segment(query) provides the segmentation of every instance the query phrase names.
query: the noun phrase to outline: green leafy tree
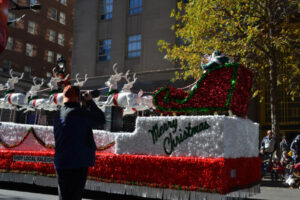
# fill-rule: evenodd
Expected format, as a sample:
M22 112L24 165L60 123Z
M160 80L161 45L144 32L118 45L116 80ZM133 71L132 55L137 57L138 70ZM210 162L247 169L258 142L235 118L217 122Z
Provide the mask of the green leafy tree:
M299 94L299 86L296 82L296 78L300 73L300 36L299 9L300 5L299 0L195 0L191 0L186 3L179 1L176 9L172 11L171 17L175 18L177 23L172 28L175 33L177 40L176 44L169 43L168 41L159 41L158 43L160 50L166 53L166 58L171 61L181 66L182 70L175 73L177 79L184 79L191 77L198 79L202 73L200 66L205 54L210 54L216 49L221 50L235 62L239 62L252 69L254 73L254 82L253 97L260 95L261 99L265 97L264 92L267 86L267 91L269 91L272 129L273 133L279 134L279 127L277 109L279 104L278 95L278 85L285 85L284 89L292 96Z

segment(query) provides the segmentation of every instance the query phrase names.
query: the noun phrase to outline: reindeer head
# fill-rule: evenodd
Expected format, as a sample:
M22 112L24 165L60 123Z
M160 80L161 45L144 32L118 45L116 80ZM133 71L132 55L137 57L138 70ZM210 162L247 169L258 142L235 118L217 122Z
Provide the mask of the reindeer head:
M117 64L116 62L113 66L113 72L114 70L115 74L111 75L109 79L105 83L106 86L110 87L110 89L117 89L117 82L121 80L122 76L122 73L118 73L117 70L116 66Z
M37 94L37 91L40 90L40 89L44 83L44 79L42 79L40 84L37 84L36 79L37 81L37 77L34 77L33 80L33 84L34 84L31 88L28 93L29 93L31 97L34 96L38 95Z
M125 75L126 76L123 76L127 82L126 85L125 83L122 89L122 91L126 92L130 92L130 90L133 86L133 85L136 81L137 80L136 73L133 74L133 81L130 81L130 78L128 77L129 73L129 70L128 70Z
M19 80L23 78L24 74L23 72L20 77L14 76L13 77L13 72L12 68L9 72L9 73L11 77L11 78L8 79L6 84L7 88L7 90L11 90L14 89L14 84L18 83Z
M87 74L85 74L85 77L83 81L79 81L79 73L77 73L76 76L76 81L78 82L74 83L74 86L77 86L82 87L88 79Z

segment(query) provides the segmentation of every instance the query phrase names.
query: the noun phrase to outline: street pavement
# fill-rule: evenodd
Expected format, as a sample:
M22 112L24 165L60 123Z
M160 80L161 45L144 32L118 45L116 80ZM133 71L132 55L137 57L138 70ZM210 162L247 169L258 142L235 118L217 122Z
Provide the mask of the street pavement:
M23 184L6 183L2 182L0 184L0 200L58 200L57 194L57 190L54 188L48 188L42 187ZM284 185L282 181L274 182L267 180L262 181L261 192L260 194L257 194L249 198L249 200L300 200L300 188L292 189ZM110 194L98 192L85 191L85 196L83 200L145 200L147 199L142 198L130 196L126 196ZM237 198L233 198L234 200L239 199Z
M264 179L261 183L261 193L255 195L250 197L249 199L264 200L300 200L300 189L298 188L291 188L285 184L284 183L283 181L272 181L269 179Z

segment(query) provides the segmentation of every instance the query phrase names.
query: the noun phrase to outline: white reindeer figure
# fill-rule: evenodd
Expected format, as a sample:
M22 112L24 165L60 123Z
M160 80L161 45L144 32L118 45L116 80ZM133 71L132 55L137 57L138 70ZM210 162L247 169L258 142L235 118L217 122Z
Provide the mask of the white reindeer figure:
M133 74L133 81L130 81L130 78L128 77L129 73L129 69L124 76L121 77L124 77L127 82L127 83L123 85L121 92L131 92L131 88L132 88L134 83L135 83L137 79L136 77L136 73Z
M49 100L48 107L44 109L51 111L59 109L57 108L63 105L63 93L57 93L55 94L54 94L49 97ZM76 86L82 87L86 82L88 79L87 74L85 74L85 77L83 81L79 81L79 74L76 74L76 82L73 84ZM58 80L57 78L57 82L56 84L61 81L64 81L64 80ZM68 77L69 75L66 76L65 81Z
M34 84L26 94L25 99L26 104L23 106L22 110L25 109L24 113L29 112L27 111L31 111L40 110L46 108L47 102L48 104L48 99L42 98L37 98L37 93L40 89L44 83L44 79L42 79L40 84L36 84L38 83L36 81L37 77L34 77L33 80L33 84Z
M12 68L9 72L9 73L11 77L12 78L9 78L5 85L7 89L7 91L11 91L14 90L14 85L18 83L19 80L23 79L24 73L22 73L20 77L14 76L13 75L13 70Z
M14 76L13 75L13 70L11 69L9 73L10 73L11 78L9 78L6 84L7 91L5 92L7 93L4 98L4 100L1 100L3 103L7 105L7 103L11 105L13 105L13 107L18 106L23 106L25 103L25 95L22 93L14 93L14 85L19 82L19 80L23 78L24 73L22 73L20 77ZM12 108L11 106L10 108Z
M124 77L127 82L119 93L111 93L109 96L107 100L104 104L104 106L109 106L113 105L118 106L125 108L124 113L127 114L131 114L135 112L136 111L140 111L148 109L148 107L141 102L146 102L142 100L143 91L141 89L138 94L134 93L131 92L131 88L132 88L137 79L136 74L133 75L133 79L131 82L129 77L128 79L129 71L127 71L125 75L120 77ZM112 90L111 88L117 88L117 83L120 79L121 78L115 80L118 80L114 82L114 86L111 85L112 75L109 80L109 81L106 82L106 84L110 89L110 93ZM120 76L121 73L118 74L115 69L114 72Z
M57 75L56 76L55 69L54 67L53 70L53 78L52 76L48 84L46 85L51 89L49 90L54 91L60 89L58 88L58 84L59 82L67 80L69 76L69 73L63 80L63 78Z
M113 66L113 71L116 73L113 75L111 75L109 79L105 83L106 86L109 87L109 91L117 90L117 85L118 81L120 81L122 77L122 74L124 73L118 73L117 70L116 65L117 67L117 63L116 62Z
M32 99L33 98L37 97L37 93L40 89L44 83L44 79L42 79L40 84L37 84L36 79L37 81L37 77L33 77L33 84L35 85L31 86L31 87L29 91L27 92L26 96Z
M74 83L74 86L82 87L88 79L87 74L85 74L85 77L83 81L79 81L79 73L77 73L76 76L76 81L78 82Z

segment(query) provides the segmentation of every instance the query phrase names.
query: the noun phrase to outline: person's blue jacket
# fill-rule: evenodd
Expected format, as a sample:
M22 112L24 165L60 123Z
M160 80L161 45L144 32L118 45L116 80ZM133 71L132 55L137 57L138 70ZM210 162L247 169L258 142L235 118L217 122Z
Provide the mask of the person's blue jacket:
M291 150L296 154L298 154L299 156L300 152L300 135L297 135L296 137L291 144L290 149Z
M60 111L60 116L54 120L55 153L54 160L55 168L60 169L81 168L86 167L93 166L95 161L95 155L96 147L93 136L92 129L96 127L105 123L105 117L103 113L92 100L87 102L87 107L85 108L81 107L79 103L65 103L62 107Z

